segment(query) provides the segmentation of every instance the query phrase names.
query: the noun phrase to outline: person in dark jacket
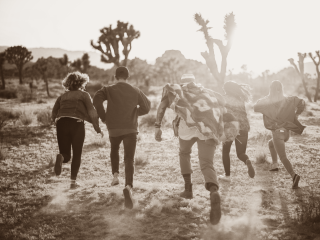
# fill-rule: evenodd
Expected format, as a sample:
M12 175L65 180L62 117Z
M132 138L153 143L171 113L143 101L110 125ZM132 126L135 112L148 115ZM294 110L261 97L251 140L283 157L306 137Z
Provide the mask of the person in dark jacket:
M235 138L235 145L238 159L242 161L247 167L248 171L248 175L252 178L255 176L255 172L251 162L246 152L248 137L248 133L250 130L250 124L248 120L245 105L245 103L250 101L251 97L249 90L249 86L244 84L239 84L233 81L229 81L224 84L224 89L226 94L223 96L226 102L226 106L227 112L233 114L239 123L240 127L239 135ZM220 175L219 180L230 182L230 151L233 141L229 141L224 143L223 142L222 153L222 157L225 173L225 175Z
M116 84L105 87L97 91L93 99L93 103L97 110L99 117L106 125L109 133L109 137L111 145L111 150L110 154L113 179L111 186L119 184L118 173L119 175L119 146L123 140L124 151L125 173L125 187L123 191L125 199L125 207L131 209L133 208L132 190L133 186L134 162L134 158L136 146L138 130L138 117L147 114L150 110L150 102L143 92L139 89L131 85L127 81L129 74L129 70L125 67L117 67L115 77L118 81ZM105 111L102 103L107 100L107 107Z
M286 155L285 146L285 142L287 142L290 136L289 130L301 135L305 127L298 121L298 117L303 111L305 107L305 101L295 96L285 96L283 92L283 87L281 81L273 81L270 86L269 95L259 100L254 106L254 111L262 113L265 127L272 132L272 139L268 142L273 164L272 162L270 171L278 171L278 156L293 180L292 189L298 188L300 176L296 174L291 164Z
M80 167L82 150L85 137L85 130L84 121L92 123L95 130L98 134L99 132L103 138L103 133L99 126L98 116L91 99L90 95L84 91L86 85L89 81L89 78L87 74L83 74L79 72L74 72L68 74L62 82L62 86L66 89L66 92L57 98L52 111L52 121L56 123L58 146L59 144L59 154L57 155L54 170L57 176L61 175L62 163L66 163L70 161L71 157L71 145L72 147L73 154L71 166L71 183L70 187L71 189L79 187L81 185L75 181Z

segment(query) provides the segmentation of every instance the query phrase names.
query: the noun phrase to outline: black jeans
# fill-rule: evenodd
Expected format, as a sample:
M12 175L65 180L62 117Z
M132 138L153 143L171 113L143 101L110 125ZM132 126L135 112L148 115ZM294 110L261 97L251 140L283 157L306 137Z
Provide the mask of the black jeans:
M246 155L246 150L248 138L248 131L240 130L239 132L240 134L236 137L235 141L237 157L243 162L246 164L246 160L250 158ZM222 151L222 155L223 163L225 171L226 176L230 176L230 151L233 141L228 141L230 142L225 142L223 145Z
M137 133L129 133L131 134L126 134L121 136L115 137L109 137L111 145L111 150L110 154L112 169L112 174L117 173L119 173L119 148L122 141L123 141L124 151L125 173L125 186L129 185L133 187L134 162L134 158L136 146L137 138Z
M56 124L57 132L57 138L59 147L59 151L64 158L63 164L69 162L71 158L71 145L72 147L72 154L73 156L71 166L71 179L75 181L80 167L82 150L85 137L85 132L84 121L80 122L76 119L64 117L57 121L57 126Z

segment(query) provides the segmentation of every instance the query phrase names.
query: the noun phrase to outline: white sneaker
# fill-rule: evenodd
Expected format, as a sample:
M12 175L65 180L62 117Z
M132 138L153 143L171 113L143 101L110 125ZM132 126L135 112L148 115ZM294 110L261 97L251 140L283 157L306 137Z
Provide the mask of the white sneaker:
M112 181L111 186L114 186L119 184L118 173L116 173L115 172L114 177Z
M219 175L218 178L219 180L227 182L231 182L231 177L229 176L223 175Z
M279 163L272 163L269 171L279 171L278 164Z

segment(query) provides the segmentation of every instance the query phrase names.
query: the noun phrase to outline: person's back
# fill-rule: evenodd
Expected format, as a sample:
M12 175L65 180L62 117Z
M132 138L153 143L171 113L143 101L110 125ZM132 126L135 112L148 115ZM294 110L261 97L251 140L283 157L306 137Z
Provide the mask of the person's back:
M111 147L110 157L111 161L112 173L114 177L111 186L118 185L119 181L118 177L119 171L119 149L121 142L123 142L124 150L125 172L125 187L123 191L125 199L125 207L131 209L133 208L132 191L133 183L134 163L133 165L137 140L138 128L138 116L145 115L150 111L150 102L143 92L137 88L132 86L126 81L129 76L129 70L125 67L117 67L115 77L118 81L116 84L102 88L94 95L93 103L102 121L107 125ZM103 104L104 100L108 102L106 112L104 109Z

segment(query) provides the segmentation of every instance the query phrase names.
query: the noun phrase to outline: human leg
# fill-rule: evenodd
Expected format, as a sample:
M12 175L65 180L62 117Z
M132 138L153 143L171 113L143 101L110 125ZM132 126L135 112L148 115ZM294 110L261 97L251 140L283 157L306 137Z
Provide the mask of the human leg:
M123 191L123 192L125 199L125 207L131 209L133 208L132 190L133 184L134 164L134 158L136 147L137 138L137 134L135 133L130 133L132 134L127 134L123 136L124 153L125 169L125 187Z
M240 130L240 134L236 137L235 141L237 156L241 161L245 163L248 169L248 174L252 179L255 175L255 172L251 162L249 159L248 155L246 154L246 150L248 138L248 131L246 131Z
M208 191L210 191L210 204L211 202L210 220L211 224L215 225L220 221L221 215L221 201L220 196L218 192L219 186L217 179L216 171L213 166L213 160L214 154L216 147L216 143L212 140L205 140L207 141L197 140L200 167L205 179L205 186Z
M233 141L227 141L229 142L224 142L222 145L222 159L225 172L225 176L230 176L230 151Z
M116 137L110 137L109 135L110 144L110 148L111 148L110 152L111 166L112 170L112 174L114 177L114 178L111 184L113 186L119 184L118 176L119 172L119 152L120 144L122 141L122 136Z
M72 139L72 148L73 154L71 166L71 180L76 180L77 176L81 163L81 158L83 145L85 137L85 129L84 122L77 122L77 120L75 120L73 126L71 127Z
M268 145L272 160L272 163L270 171L278 171L278 156L274 146L273 138L268 141Z
M192 187L191 175L193 171L192 171L190 159L192 157L190 156L193 144L195 143L197 138L193 138L189 140L184 140L180 138L179 139L179 157L181 173L184 179L185 183L185 190L179 194L181 197L189 199L193 198Z

